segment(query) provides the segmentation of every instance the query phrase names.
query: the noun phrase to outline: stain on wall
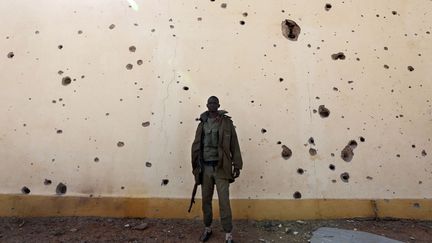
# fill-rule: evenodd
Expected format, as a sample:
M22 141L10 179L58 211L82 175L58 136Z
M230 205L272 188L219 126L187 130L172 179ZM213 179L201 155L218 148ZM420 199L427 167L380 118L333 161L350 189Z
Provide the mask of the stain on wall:
M0 194L157 197L188 198L193 181L190 165L190 148L197 124L196 118L206 109L205 102L211 94L220 97L221 108L228 111L236 127L244 162L242 174L231 187L231 197L236 198L261 199L361 198L432 198L432 141L432 113L430 69L432 62L430 1L378 1L330 2L276 1L272 4L262 1L138 1L131 7L127 1L40 1L27 1L4 1L0 3L0 50L3 54L0 60L0 145L1 149Z

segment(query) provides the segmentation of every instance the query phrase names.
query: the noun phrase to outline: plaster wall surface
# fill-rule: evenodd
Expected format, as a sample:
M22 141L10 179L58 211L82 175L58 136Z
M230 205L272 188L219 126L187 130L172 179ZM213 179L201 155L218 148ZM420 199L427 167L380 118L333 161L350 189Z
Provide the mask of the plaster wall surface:
M21 194L24 186L30 190L29 195L55 195L59 182L67 186L66 196L170 198L188 198L193 184L190 161L190 149L200 113L206 110L205 103L209 96L216 95L236 126L244 163L241 176L231 187L231 197L239 199L293 199L294 192L300 192L302 199L335 199L432 198L432 176L432 88L431 1L422 0L344 1L229 1L224 8L221 1L45 1L26 1L0 1L0 194ZM295 21L302 28L298 40L292 41L282 36L281 23L287 19ZM341 152L352 139L357 142L352 160L348 163L341 158ZM283 144L292 150L292 156L287 160L281 156ZM321 104L330 111L328 117L322 117L318 111ZM334 60L331 55L343 52L345 58ZM61 84L64 77L70 77L70 84ZM342 181L341 174L349 173L347 182ZM310 149L316 149L316 155L310 155ZM332 4L326 11L325 4ZM45 186L45 179L52 183Z

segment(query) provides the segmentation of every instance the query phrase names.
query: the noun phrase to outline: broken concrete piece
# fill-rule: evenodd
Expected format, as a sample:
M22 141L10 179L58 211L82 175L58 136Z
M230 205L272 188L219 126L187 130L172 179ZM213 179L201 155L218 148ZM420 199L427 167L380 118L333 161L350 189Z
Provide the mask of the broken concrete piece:
M348 230L333 228L326 227L322 227L313 232L313 235L310 241L312 243L402 243L402 242L377 235L365 232Z
M138 225L133 227L132 229L137 230L143 230L147 228L148 226L148 224L146 223L142 223Z

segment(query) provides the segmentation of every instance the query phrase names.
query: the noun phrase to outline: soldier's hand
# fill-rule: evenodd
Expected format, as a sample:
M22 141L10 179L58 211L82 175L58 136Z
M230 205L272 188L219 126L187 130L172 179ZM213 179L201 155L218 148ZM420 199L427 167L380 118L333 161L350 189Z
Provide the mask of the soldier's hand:
M240 169L236 168L234 168L233 172L233 176L234 178L238 178L240 175Z

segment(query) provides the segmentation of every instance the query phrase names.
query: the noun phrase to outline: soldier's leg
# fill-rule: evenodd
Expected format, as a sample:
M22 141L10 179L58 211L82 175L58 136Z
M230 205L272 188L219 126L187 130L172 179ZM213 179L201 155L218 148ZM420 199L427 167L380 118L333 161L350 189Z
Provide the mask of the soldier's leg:
M213 175L213 168L214 167L205 165L203 169L204 169L203 174L203 179L201 187L202 191L202 205L203 217L204 223L206 227L210 227L212 223L212 216L213 218L212 209L212 201L214 189L214 183L215 183Z
M219 200L219 205L221 222L223 229L225 233L229 233L231 232L233 227L232 224L232 217L230 204L229 193L229 181L226 179L217 179L216 177L215 181Z

